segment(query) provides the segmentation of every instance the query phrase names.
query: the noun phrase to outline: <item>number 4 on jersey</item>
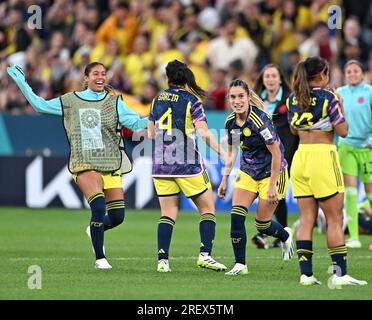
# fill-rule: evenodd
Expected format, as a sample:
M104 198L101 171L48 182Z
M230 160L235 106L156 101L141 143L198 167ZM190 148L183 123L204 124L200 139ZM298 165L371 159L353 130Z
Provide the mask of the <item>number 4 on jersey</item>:
M167 135L172 135L172 117L171 112L172 114L172 109L170 108L168 108L166 112L160 117L159 122L159 129L162 129L167 130Z

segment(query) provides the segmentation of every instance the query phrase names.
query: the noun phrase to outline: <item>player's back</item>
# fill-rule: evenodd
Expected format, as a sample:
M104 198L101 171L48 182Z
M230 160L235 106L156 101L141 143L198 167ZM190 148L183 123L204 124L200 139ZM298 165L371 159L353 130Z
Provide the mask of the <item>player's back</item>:
M297 130L314 130L316 129L324 131L332 131L338 114L339 101L336 95L332 92L326 89L313 88L310 94L310 98L307 107L303 108L299 105L297 97L293 93L287 98L288 119L289 123Z
M156 134L155 139L155 147L153 159L153 175L184 176L189 176L198 174L202 172L202 160L198 152L195 134L194 123L198 121L206 121L202 103L196 96L184 89L172 85L171 87L159 93L153 101L149 119L150 121L154 121Z

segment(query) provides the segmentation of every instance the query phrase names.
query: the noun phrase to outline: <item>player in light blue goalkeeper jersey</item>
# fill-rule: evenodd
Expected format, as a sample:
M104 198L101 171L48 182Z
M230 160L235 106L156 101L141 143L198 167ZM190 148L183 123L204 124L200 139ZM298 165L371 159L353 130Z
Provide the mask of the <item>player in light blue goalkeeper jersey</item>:
M70 148L69 169L75 181L89 203L91 210L91 220L86 232L91 239L96 258L95 267L99 269L111 269L111 265L107 261L104 250L104 231L114 228L123 222L125 214L124 196L120 169L122 165L122 153L119 146L121 138L118 132L118 124L135 131L147 128L147 118L142 119L128 108L118 95L113 94L106 84L106 70L102 63L92 62L85 67L84 78L86 86L84 91L67 93L57 98L46 100L36 95L26 81L22 69L17 66L8 67L7 72L16 83L33 108L38 112L48 114L63 116L64 125Z
M364 183L365 189L369 202L372 203L372 105L372 86L363 82L363 68L360 62L351 59L345 66L345 74L347 85L337 89L344 102L345 115L349 125L349 134L344 138L339 137L339 152L340 162L344 177L346 198L345 201L345 206L347 217L347 222L350 238L346 241L346 245L351 248L361 248L358 229L357 188L358 178Z

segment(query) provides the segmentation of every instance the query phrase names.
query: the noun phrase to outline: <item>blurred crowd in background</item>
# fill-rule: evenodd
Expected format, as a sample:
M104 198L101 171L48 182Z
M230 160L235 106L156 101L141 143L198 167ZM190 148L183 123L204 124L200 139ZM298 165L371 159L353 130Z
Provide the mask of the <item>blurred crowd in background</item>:
M82 89L84 65L93 61L101 61L108 69L108 82L115 89L124 93L124 100L130 108L144 116L148 114L150 102L160 89L165 88L165 65L171 60L176 59L186 62L193 71L200 86L209 93L205 108L216 110L229 111L225 100L228 83L235 78L242 78L253 86L262 68L269 63L277 63L289 80L298 61L309 56L319 55L329 61L331 68L330 87L338 87L344 84L343 67L347 60L354 59L361 61L365 68L365 82L372 84L372 1L368 0L214 0L143 0L137 1L108 0L75 0L10 0L0 2L0 112L17 114L34 112L16 86L6 74L7 64L18 64L24 69L27 80L36 93L47 100L71 91L78 91ZM332 3L342 8L342 29L328 29L329 7ZM41 28L35 28L35 11L27 12L32 5L37 5L41 10Z

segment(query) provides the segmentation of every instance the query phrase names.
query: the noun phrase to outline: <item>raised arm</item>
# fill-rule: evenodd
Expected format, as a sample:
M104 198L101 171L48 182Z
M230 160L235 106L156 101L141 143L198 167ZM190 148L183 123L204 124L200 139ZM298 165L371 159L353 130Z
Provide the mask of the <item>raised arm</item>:
M119 122L125 127L133 131L140 131L146 129L147 127L148 118L142 118L136 113L129 109L129 107L125 104L121 98L119 98L118 104L118 108Z
M47 114L57 115L62 116L62 108L60 98L55 98L50 100L46 100L43 98L36 95L26 81L25 76L22 69L18 65L14 65L7 68L7 72L12 79L13 79L24 95L30 104L37 112Z

